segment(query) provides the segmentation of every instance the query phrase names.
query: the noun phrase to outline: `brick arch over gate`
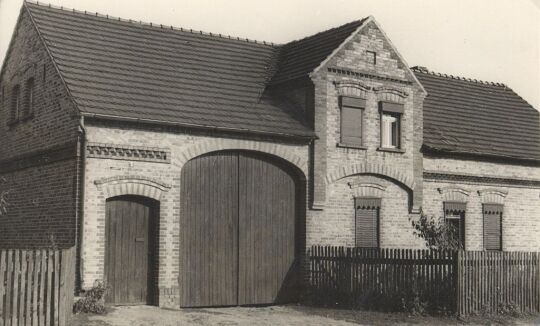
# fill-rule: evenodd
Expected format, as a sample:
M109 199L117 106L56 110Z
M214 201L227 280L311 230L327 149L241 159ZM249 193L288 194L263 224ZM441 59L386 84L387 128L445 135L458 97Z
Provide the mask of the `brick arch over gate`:
M338 180L348 176L360 174L372 174L384 176L388 177L397 181L405 186L412 192L415 188L415 184L411 177L406 176L397 169L385 164L367 163L369 164L358 163L360 164L355 164L341 167L332 172L327 175L326 180L327 184L330 184Z
M189 160L207 153L226 150L246 150L264 153L279 157L291 163L306 175L308 175L308 163L306 159L298 155L292 150L285 148L281 145L270 143L264 143L239 140L211 140L196 144L182 150L179 161L175 165L181 169Z

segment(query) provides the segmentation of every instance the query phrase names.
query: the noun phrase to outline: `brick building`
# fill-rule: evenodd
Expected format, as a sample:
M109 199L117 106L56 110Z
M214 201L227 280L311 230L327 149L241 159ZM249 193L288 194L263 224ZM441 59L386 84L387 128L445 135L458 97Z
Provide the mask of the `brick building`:
M393 248L421 248L425 244L413 235L411 220L419 217L421 212L456 225L465 250L540 251L540 129L538 112L507 86L434 73L422 67L409 68L372 16L283 45L252 41L153 24L143 24L96 14L24 3L0 76L0 177L6 179L1 188L10 190L8 213L0 216L0 247L79 247L80 286L86 290L97 280L105 280L112 288L108 302L170 306L195 306L261 304L290 299L290 288L299 283L305 249L314 244Z

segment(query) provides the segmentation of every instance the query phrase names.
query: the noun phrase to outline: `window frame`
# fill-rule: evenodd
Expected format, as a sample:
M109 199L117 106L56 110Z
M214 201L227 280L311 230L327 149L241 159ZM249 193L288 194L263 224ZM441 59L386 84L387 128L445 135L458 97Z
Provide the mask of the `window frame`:
M382 198L373 197L354 197L354 241L355 247L360 248L371 248L373 249L380 248L380 229L381 219L380 215ZM358 230L359 226L360 228L358 210L370 210L375 211L376 217L375 233L376 243L374 246L363 246L359 245ZM361 205L367 205L367 206L360 208Z
M482 203L482 227L483 231L482 238L482 242L484 250L489 251L503 251L503 222L504 208L504 204L496 203ZM486 211L489 210L486 206L497 207L498 209L497 211L499 227L499 236L498 234L499 242L499 248L495 249L491 248L487 248L486 243Z
M458 238L461 248L461 249L465 250L466 246L466 202L445 201L443 204L443 210L444 222L448 223L458 220ZM455 208L458 206L463 206L460 208Z
M402 134L402 121L404 113L404 105L399 103L395 103L380 101L379 104L380 115L379 122L380 126L379 139L379 146L378 150L385 151L398 152L403 153ZM391 124L389 129L390 131L390 143L392 143L395 137L396 146L387 146L384 144L383 137L387 132L384 121L386 117L390 117L395 118L395 123ZM395 133L393 126L395 124Z
M376 65L377 63L377 53L376 51L366 50L366 54L367 60L369 64Z
M8 124L12 125L17 123L19 121L20 117L20 108L21 104L20 93L21 93L20 88L21 88L19 84L17 84L12 87L11 92L11 98L9 114Z
M29 78L28 78L25 84L25 91L23 113L22 118L25 119L29 119L33 117L34 113L34 99L35 93L34 95L35 87L35 82L33 77Z
M365 143L364 135L365 117L366 99L360 97L346 96L340 96L339 101L340 114L339 131L339 141L337 144L338 147L352 148L359 149L366 149L364 145ZM344 112L346 109L353 110L360 110L360 124L358 127L360 130L360 143L353 143L344 141Z

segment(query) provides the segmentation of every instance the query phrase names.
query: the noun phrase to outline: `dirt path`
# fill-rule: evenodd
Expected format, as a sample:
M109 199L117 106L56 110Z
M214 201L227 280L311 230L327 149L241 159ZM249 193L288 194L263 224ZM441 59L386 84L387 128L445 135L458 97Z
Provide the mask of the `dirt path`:
M149 306L116 307L111 312L104 316L94 315L77 315L72 326L156 326L213 325L249 325L274 326L288 325L331 326L366 325L455 325L463 323L453 318L419 317L412 317L402 313L388 313L318 308L291 305L287 306L280 306L249 308L245 307L170 310ZM520 319L505 318L501 320L487 320L477 319L469 320L467 323L489 325L497 324L514 325L523 325L540 324L540 320L532 318Z

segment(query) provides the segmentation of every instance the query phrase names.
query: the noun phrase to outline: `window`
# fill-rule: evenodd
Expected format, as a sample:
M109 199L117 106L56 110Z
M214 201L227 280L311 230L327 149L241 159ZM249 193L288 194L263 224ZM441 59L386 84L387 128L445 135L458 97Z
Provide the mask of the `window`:
M381 199L379 198L364 198L355 198L355 241L356 247L371 248L375 248L379 247L379 218Z
M381 112L381 148L386 149L401 149L401 125L401 117L403 113L403 105L394 103L380 102Z
M23 116L26 117L30 117L33 113L34 90L34 80L35 79L31 78L27 80L25 87L25 97L24 112Z
M365 106L365 101L364 99L349 97L341 97L341 126L340 131L341 135L340 144L345 146L358 147L362 146L363 113Z
M367 62L374 65L376 64L376 59L377 55L376 52L370 51L366 51Z
M444 202L444 209L445 223L450 227L452 239L459 245L461 249L465 249L465 219L466 203L456 202Z
M20 89L19 85L15 85L12 90L11 107L10 122L14 123L18 120L19 116L20 96Z
M502 250L502 225L503 205L497 204L483 204L483 210L484 246L485 250Z

